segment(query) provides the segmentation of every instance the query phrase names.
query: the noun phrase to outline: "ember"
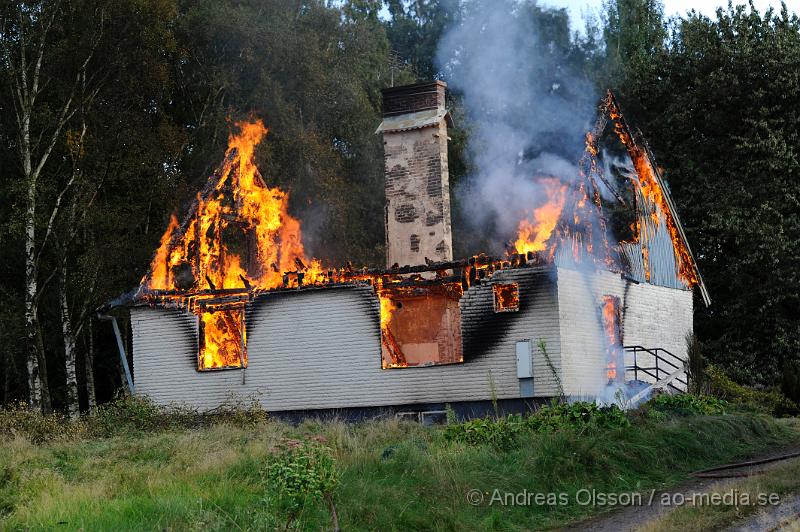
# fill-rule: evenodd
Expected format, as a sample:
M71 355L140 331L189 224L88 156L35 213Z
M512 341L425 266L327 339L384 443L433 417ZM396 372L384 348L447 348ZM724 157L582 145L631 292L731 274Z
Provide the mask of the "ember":
M519 285L516 283L495 283L492 285L494 298L494 312L515 312L519 310Z

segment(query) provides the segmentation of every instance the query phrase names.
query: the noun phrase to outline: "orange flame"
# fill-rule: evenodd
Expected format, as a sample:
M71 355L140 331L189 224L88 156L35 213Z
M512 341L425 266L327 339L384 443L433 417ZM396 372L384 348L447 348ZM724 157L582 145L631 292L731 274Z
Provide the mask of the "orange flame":
M198 360L200 369L212 369L228 367L240 367L247 364L245 345L245 332L243 321L242 312L235 310L223 310L212 312L204 312L200 314L201 326L203 330L203 342L200 348Z
M620 329L619 304L619 299L612 296L604 296L603 301L602 312L603 324L607 339L607 345L608 361L606 369L606 375L609 382L617 379L617 355L622 342Z
M266 186L254 162L254 150L268 132L262 121L236 122L239 133L230 135L224 164L209 184L210 188L197 196L193 214L181 227L173 216L151 264L150 271L142 281L143 287L153 290L190 290L247 288L266 289L280 287L286 272L302 271L307 282L315 282L323 274L320 261L306 259L299 221L288 214L288 195L280 189ZM238 367L247 360L243 354L241 326L237 327L228 311L204 312L200 315L204 326L205 347L201 351L199 359L201 369L221 367Z
M525 254L531 252L544 251L560 217L565 203L567 187L555 178L542 179L547 196L547 200L545 204L532 210L532 219L524 219L519 222L517 238L515 242L516 253Z
M698 285L699 280L692 256L679 231L673 214L670 209L667 199L660 186L653 167L645 150L637 145L627 129L623 126L621 114L609 93L606 103L610 118L614 121L614 129L622 144L626 146L638 176L638 182L642 194L653 207L649 213L656 227L659 223L662 215L671 238L676 254L677 268L679 277L690 287ZM643 247L646 275L648 281L650 276L646 247ZM642 239L648 237L642 230L641 224L637 221L638 237Z
M220 172L220 177L211 192L203 197L198 195L194 215L182 232L173 216L143 283L147 289L180 289L175 276L175 267L182 265L190 268L193 275L192 287L198 289L244 288L248 283L253 288L266 289L280 287L283 272L297 270L296 258L307 264L306 278L311 281L321 274L321 263L308 260L305 255L299 221L288 214L288 195L277 188L270 188L265 185L253 160L254 149L268 131L260 121L236 123L240 133L230 135L225 163ZM227 241L233 232L241 237L237 247Z

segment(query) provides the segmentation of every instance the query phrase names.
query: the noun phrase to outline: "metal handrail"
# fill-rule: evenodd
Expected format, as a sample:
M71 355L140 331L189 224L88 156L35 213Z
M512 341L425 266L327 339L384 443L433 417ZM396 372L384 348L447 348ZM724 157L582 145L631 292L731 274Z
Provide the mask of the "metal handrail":
M648 371L652 368L637 368L641 371L655 380L656 382L661 379L650 371ZM670 383L666 384L678 392L684 393L684 391ZM681 379L677 378L674 380L676 380L685 386L687 386L687 383ZM627 369L634 369L633 365L625 368Z
M662 377L660 373L665 373L668 375L669 373L665 370L661 368L651 367L643 367L636 365L626 366L625 371L634 371L634 379L638 380L638 372L640 371L658 380ZM679 377L678 376L675 380L684 385L688 385L687 381ZM655 370L656 371L655 375L651 372Z
M685 368L684 360L663 348L648 348L638 345L633 345L629 346L623 346L624 351L633 353L633 366L625 366L625 371L632 370L634 373L634 379L638 381L638 372L640 371L653 378L657 381L661 378L661 371L668 375L674 371ZM655 363L654 367L641 367L638 363L638 353L645 352L652 356ZM678 382L685 386L689 386L687 380L676 378ZM669 356L675 361L677 361L679 365L659 354L659 352ZM671 370L662 366L665 364L673 369ZM670 384L674 388L678 391L678 388ZM662 367L658 366L661 361ZM655 370L655 374L651 373Z

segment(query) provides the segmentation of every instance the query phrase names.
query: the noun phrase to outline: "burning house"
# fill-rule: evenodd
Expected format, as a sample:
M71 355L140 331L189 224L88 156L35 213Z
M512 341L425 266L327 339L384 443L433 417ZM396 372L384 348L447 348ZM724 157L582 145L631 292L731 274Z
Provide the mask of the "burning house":
M709 300L669 193L646 145L628 128L611 93L602 102L596 127L588 133L579 176L535 176L548 197L521 220L504 256L453 259L447 162L447 130L452 121L445 107L445 84L441 81L384 89L384 117L378 129L385 146L387 268L334 267L306 256L299 221L288 214L286 193L266 186L252 160L253 149L267 132L261 123L240 124L240 132L231 136L225 160L197 195L182 221L173 217L139 289L122 303L130 310L134 390L162 404L185 403L206 411L234 399L256 400L271 412L301 412L329 410L423 412L441 409L446 403L465 412L480 413L495 397L506 410L526 408L530 403L556 396L603 397L635 381L685 389L686 335L692 332L693 293ZM613 142L628 162L609 169L601 160L600 142ZM610 225L625 226L623 238L612 238Z

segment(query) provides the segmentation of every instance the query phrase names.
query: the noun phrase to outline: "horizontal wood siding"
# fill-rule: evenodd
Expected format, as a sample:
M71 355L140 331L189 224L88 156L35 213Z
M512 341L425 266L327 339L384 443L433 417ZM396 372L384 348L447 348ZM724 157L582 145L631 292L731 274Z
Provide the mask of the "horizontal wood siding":
M558 316L558 303L555 285L555 270L551 268L523 268L496 272L491 279L482 284L470 288L461 300L462 318L462 331L465 361L478 361L484 358L495 360L494 376L502 375L501 381L509 387L497 390L507 398L518 392L519 381L516 377L516 363L515 346L517 341L530 340L532 345L535 397L551 397L559 393L554 371L558 374L561 369L560 342ZM492 283L518 282L520 292L520 311L494 313ZM544 344L550 363L539 348L540 339Z
M554 361L558 365L558 324L556 318L556 296L550 272L521 270L496 274L495 280L517 280L521 289L521 312L502 315L507 324L505 335L484 349L474 349L465 364L381 370L380 350L379 302L370 287L346 287L265 294L251 303L246 310L248 366L243 385L241 369L204 372L196 371L197 318L177 311L153 308L135 308L131 311L134 336L134 366L137 390L162 404L181 403L207 410L229 401L256 398L266 409L274 411L358 407L482 400L492 398L490 379L494 382L495 396L500 399L519 398L519 381L516 374L515 340L545 338ZM488 284L470 288L461 302L466 329L477 326L479 314L493 318L491 289ZM535 386L536 396L552 394L553 386L544 362L534 355Z

